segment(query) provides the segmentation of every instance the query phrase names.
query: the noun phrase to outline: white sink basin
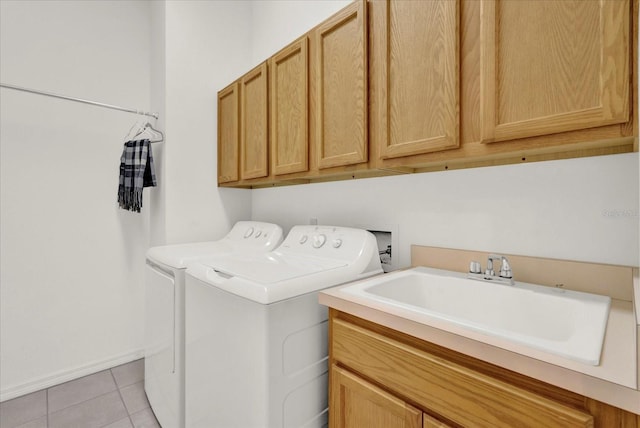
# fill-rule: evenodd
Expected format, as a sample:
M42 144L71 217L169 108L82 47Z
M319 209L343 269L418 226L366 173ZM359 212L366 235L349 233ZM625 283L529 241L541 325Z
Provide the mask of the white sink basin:
M469 329L592 365L599 365L602 346L608 318L611 299L607 296L598 295L518 282L514 286L467 279L465 274L442 270L421 267L377 277L342 288L343 292L415 312L426 316L444 320Z

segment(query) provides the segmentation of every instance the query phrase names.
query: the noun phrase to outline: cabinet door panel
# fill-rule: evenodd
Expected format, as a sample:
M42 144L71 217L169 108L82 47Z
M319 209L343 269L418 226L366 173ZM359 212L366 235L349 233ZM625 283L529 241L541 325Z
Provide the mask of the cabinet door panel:
M217 161L218 169L218 183L226 183L238 180L239 150L239 87L239 83L236 82L218 93L218 157Z
M492 142L548 134L625 122L629 120L629 95L630 79L629 69L630 7L629 0L609 1L542 1L532 0L516 1L484 0L481 5L481 94L482 142Z
M423 419L422 428L450 428L450 425L448 425L430 416L425 413L424 415L423 413Z
M379 79L386 80L387 92L381 94L385 112L378 120L387 121L386 138L382 138L380 146L380 157L386 159L459 147L459 1L387 1L383 17L384 27L377 29L385 46L384 52L387 57L381 65Z
M247 179L263 177L268 176L268 126L267 63L263 64L245 75L241 81L241 179Z
M271 63L271 128L272 162L274 174L278 175L308 171L308 50L308 38L305 36L281 51L272 58Z
M331 373L332 401L330 409L330 425L334 428L357 428L361 427L374 428L422 428L422 412L401 400L345 370L336 366L332 366Z
M363 328L334 318L330 327L332 336L332 359L360 373L365 373L367 377L393 391L401 391L418 405L462 426L497 428L525 427L586 428L593 427L593 417L586 413L467 368Z
M368 161L367 120L367 38L366 0L358 0L318 27L316 40L317 94L318 92L317 123L318 164L319 169L362 163Z

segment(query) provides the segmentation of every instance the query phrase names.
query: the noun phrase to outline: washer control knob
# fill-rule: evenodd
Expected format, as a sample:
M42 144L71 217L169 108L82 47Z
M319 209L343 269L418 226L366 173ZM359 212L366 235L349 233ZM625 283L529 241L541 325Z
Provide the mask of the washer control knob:
M315 248L319 248L323 246L325 244L326 240L326 236L323 234L318 234L320 235L315 235L313 238L313 247Z
M247 229L244 235L244 238L248 238L249 237L253 234L255 228L251 227Z
M332 244L334 248L339 248L342 244L342 239L338 238L337 238L333 240L333 244Z
M307 241L308 237L307 235L302 235L300 238L299 242L300 244L304 244Z
M255 234L254 238L258 238L262 235L262 231L261 230L257 230Z

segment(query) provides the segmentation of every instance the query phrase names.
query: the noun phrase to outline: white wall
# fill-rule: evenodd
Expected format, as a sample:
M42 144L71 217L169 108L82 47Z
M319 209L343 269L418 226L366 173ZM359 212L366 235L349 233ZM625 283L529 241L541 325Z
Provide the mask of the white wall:
M142 340L143 262L149 239L148 206L141 215L123 211L117 207L118 168L123 139L133 124L141 118L131 114L41 96L0 89L0 169L1 173L0 228L0 394L3 399L140 356ZM150 110L149 2L4 1L0 2L0 73L2 82L128 107Z
M250 66L251 1L182 1L178 2L118 1L83 2L73 1L2 1L1 65L3 82L161 113L156 126L165 132L165 142L153 146L159 187L146 190L142 215L119 210L116 203L119 160L124 136L139 118L134 115L2 89L1 146L2 163L1 354L0 399L3 400L143 356L144 255L150 245L216 239L224 235L235 221L251 217L251 194L245 190L216 188L216 93Z
M158 113L157 127L163 131L167 140L166 127L166 60L166 13L165 2L161 1L149 2L150 8L150 35L151 39L150 48L150 74L151 104L153 111ZM158 186L150 191L150 196L147 202L150 213L150 246L163 245L166 241L166 192L165 169L166 158L165 151L166 141L161 144L156 144L154 148L154 157L157 182Z
M275 222L287 229L296 224L308 224L311 218L317 218L319 223L345 226L386 225L397 230L399 247L393 250L399 266L408 266L410 262L410 244L491 251L545 257L638 266L639 262L638 236L638 153L622 155L421 174L252 190L252 218ZM265 58L343 6L344 2L257 2L254 7L253 44L252 56L256 62Z
M287 229L296 224L308 224L310 218L317 218L320 224L349 226L370 225L390 225L397 227L399 248L394 249L394 257L399 257L399 266L410 265L410 244L467 249L634 266L638 264L638 153L487 168L471 169L253 190L253 217L278 223Z
M271 0L267 1L253 1L252 6L251 48L252 66L257 65L287 45L322 21L349 4L353 0Z
M217 92L249 68L251 2L237 1L171 1L165 3L165 74L166 131L167 141L164 147L164 169L163 182L166 243L173 243L217 239L224 235L237 220L249 219L251 198L249 190L217 188Z

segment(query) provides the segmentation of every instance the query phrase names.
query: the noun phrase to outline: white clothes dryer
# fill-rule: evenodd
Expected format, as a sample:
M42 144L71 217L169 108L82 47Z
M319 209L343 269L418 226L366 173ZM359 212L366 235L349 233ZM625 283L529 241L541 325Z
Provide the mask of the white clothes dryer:
M232 427L245 428L283 428L322 427L328 425L328 309L318 303L318 290L382 273L376 240L373 234L364 230L325 226L294 226L280 247L272 252L255 255L233 255L203 260L188 267L186 278L186 338L185 347L186 369L186 426L190 428Z
M167 428L181 428L185 426L184 380L184 319L185 271L189 264L206 257L237 252L248 254L270 251L277 247L282 241L282 229L277 225L268 223L249 221L241 221L236 223L229 233L222 239L214 241L154 247L147 251L145 279L145 362L145 390L153 411L162 427Z

